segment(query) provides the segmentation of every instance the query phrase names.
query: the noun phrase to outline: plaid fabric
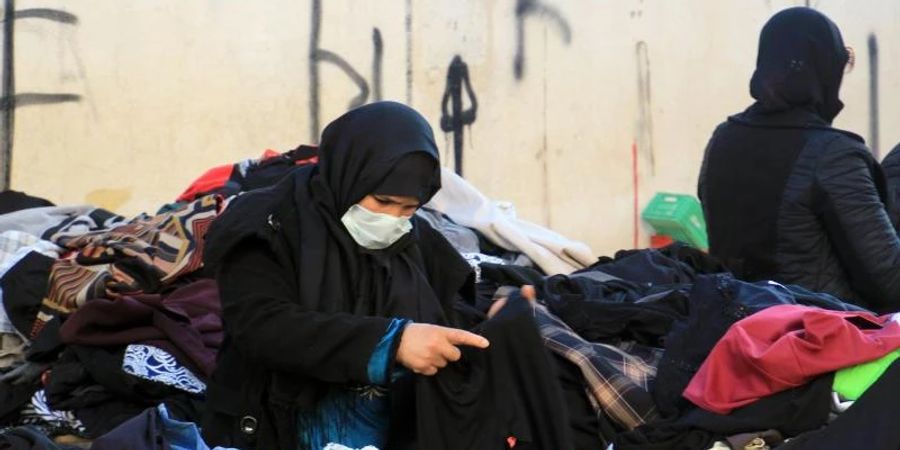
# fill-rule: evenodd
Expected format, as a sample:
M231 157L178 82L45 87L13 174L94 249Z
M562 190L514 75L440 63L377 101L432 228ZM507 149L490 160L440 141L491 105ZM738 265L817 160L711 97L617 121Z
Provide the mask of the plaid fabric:
M662 355L662 350L633 344L625 344L623 348L604 344L587 342L573 331L562 321L540 305L535 306L535 318L546 345L550 350L578 366L584 376L592 404L625 429L630 430L659 417L656 407L649 391L649 385L655 378L657 365ZM634 350L635 354L630 353L622 348Z

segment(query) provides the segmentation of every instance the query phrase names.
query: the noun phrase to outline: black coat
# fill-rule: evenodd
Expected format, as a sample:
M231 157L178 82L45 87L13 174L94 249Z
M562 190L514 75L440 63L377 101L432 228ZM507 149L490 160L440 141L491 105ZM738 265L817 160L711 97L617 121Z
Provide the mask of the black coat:
M322 397L336 386L369 385L368 361L394 318L451 326L459 325L454 307L461 290L467 285L474 296L470 267L440 234L416 218L412 230L386 249L368 250L358 246L341 221L343 214L366 195L386 188L391 194L415 196L424 204L441 187L438 154L428 122L412 109L396 103L379 102L352 110L330 124L323 133L319 164L300 168L271 188L252 191L235 199L208 232L203 261L215 271L221 298L225 337L208 390L208 413L203 422L204 437L212 444L247 449L297 449L299 438L296 422L298 413L314 410ZM391 395L392 403L400 402L404 395ZM403 390L391 385L393 394Z
M739 276L748 280L770 279L828 293L877 311L888 312L900 309L900 243L886 211L887 189L881 169L859 137L826 127L770 127L736 117L718 127L708 146L699 183L699 193L707 220L711 254L720 258Z
M761 32L757 65L751 84L751 93L757 101L744 112L731 117L714 132L706 150L698 188L707 222L711 255L718 257L740 277L750 280L772 279L831 294L880 312L900 310L900 243L886 211L887 187L881 168L859 136L830 126L842 106L838 94L848 55L836 25L818 11L803 7L784 10L771 18Z
M249 449L294 448L297 444L296 418L298 411L314 405L327 383L368 383L367 364L374 348L387 330L391 318L340 313L321 313L300 308L298 290L295 256L298 252L299 216L291 195L298 173L263 193L255 193L241 204L242 221L235 221L235 228L217 230L218 236L229 236L217 272L222 299L225 340L219 354L216 370L208 386L207 414L202 423L204 438L209 444ZM414 219L413 233L422 263L450 323L455 323L454 301L460 291L471 287L470 269L445 239L424 221Z
M882 159L881 164L884 174L887 180L888 192L888 210L895 228L900 228L900 144L898 144Z

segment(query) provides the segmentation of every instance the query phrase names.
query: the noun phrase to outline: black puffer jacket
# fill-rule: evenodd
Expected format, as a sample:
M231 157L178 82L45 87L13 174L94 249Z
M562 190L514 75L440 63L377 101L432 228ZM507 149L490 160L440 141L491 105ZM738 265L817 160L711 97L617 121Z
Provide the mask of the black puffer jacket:
M880 312L900 310L900 242L886 210L887 190L884 174L859 136L829 126L843 105L837 97L847 55L837 27L822 14L807 8L791 8L775 15L762 30L757 68L751 83L751 94L758 101L743 113L731 117L716 130L707 147L699 182L699 193L707 220L711 253L724 261L738 276L750 280L772 279L828 293Z
M898 144L884 157L881 163L884 174L887 180L888 192L888 211L895 228L900 229L900 144Z

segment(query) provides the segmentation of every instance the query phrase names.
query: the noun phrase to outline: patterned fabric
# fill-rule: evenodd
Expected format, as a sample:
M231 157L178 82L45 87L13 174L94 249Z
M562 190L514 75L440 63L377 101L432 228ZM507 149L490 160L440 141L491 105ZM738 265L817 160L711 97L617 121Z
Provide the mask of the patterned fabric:
M134 344L126 347L123 362L123 372L144 379L164 384L191 393L201 393L206 391L206 385L189 370L183 366L169 353L159 348L145 345Z
M126 223L125 218L103 209L99 208L89 211L87 214L72 216L64 220L56 226L45 231L42 236L43 239L53 242L61 246L66 247L69 241L87 233L107 230L119 225Z
M205 235L213 221L224 208L225 202L221 197L210 194L170 212L154 216L141 215L126 223L117 223L118 216L110 218L80 216L52 231L50 238L67 248L76 252L74 259L61 260L54 264L50 277L48 294L42 305L31 334L35 336L49 320L57 316L71 314L87 301L96 298L114 299L122 296L157 292L181 277L201 268ZM117 224L108 229L102 226Z
M82 266L71 260L59 260L54 263L49 277L47 297L43 299L35 321L29 334L30 339L36 337L47 323L55 317L71 314L88 300L100 297L106 297L114 294L108 287L114 284L121 286L127 284L122 282L116 284L113 280L113 267L109 264L90 266Z
M123 270L129 266L120 261L124 259L155 272L162 284L168 284L180 277L201 268L204 238L209 227L221 211L222 197L210 194L171 212L155 216L142 215L123 225L107 230L88 233L64 242L67 248L78 251L77 262L86 265L108 262L113 262Z
M34 425L41 429L43 433L51 437L62 435L74 435L82 437L87 437L87 431L83 424L69 411L59 411L51 409L47 401L46 395L44 390L39 390L33 396L31 402L24 407L21 413L20 425Z
M573 331L563 322L540 305L535 306L535 318L546 345L550 350L578 366L588 385L589 397L596 408L600 409L614 421L629 430L658 418L658 413L649 391L649 384L656 378L656 368L663 353L662 349L626 344L625 348L636 351L632 354L616 346L587 342Z

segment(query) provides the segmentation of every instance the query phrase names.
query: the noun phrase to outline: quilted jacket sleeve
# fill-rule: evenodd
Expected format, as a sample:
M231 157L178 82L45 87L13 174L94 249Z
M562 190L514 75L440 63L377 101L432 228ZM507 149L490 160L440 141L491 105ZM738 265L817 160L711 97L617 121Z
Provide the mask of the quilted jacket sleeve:
M891 312L900 310L900 241L886 211L884 180L877 163L864 146L840 137L828 143L818 163L815 173L815 188L827 233L847 272L853 288L863 296L870 308L880 312Z

